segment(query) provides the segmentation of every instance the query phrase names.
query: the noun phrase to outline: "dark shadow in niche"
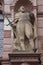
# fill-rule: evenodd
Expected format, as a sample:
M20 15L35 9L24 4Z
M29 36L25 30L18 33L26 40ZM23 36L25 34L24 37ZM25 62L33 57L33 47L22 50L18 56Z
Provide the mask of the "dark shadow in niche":
M2 10L0 10L0 14L2 14Z
M3 65L1 63L0 61L0 65Z
M4 11L0 10L0 21L3 22L4 21L4 17L3 12Z
M2 8L2 2L0 2L0 8ZM0 10L0 14L2 14L2 10Z
M2 3L0 2L1 7L2 5Z

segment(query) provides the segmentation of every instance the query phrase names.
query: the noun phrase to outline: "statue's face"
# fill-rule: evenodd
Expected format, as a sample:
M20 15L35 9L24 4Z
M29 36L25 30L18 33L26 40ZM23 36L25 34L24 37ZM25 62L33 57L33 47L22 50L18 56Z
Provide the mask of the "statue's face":
M19 9L20 12L25 12L25 7L23 6L22 5Z

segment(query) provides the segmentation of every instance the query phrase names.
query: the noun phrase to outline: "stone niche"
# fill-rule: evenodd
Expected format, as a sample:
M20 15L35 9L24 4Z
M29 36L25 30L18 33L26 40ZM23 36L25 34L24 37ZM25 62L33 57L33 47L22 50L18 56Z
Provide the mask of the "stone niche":
M10 65L28 65L26 64L31 65L41 65L41 60L40 59L41 57L39 53L35 53L23 52L16 52L9 54L9 57Z
M40 53L36 53L32 52L31 53L28 51L15 51L9 54L9 59L10 65L41 65L41 59L40 61L41 57L41 54ZM23 5L26 9L27 13L29 11L30 12L31 11L35 13L35 18L36 16L36 8L35 10L36 6L33 5L30 0L17 0L17 3L16 1L15 6L11 6L12 10L11 8L12 12L12 18L15 12L16 13L21 5ZM28 2L27 3L27 4L24 3ZM29 7L29 8L28 9L28 7ZM34 10L33 11L33 9L34 9ZM35 46L34 45L34 47L35 47ZM23 48L24 48L24 47L23 46ZM35 49L34 48L34 50L35 50Z

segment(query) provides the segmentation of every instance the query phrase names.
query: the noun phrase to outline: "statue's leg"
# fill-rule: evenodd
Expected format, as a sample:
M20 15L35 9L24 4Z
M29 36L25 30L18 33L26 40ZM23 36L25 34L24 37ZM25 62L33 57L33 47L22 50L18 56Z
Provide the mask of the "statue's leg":
M12 45L13 47L12 46L13 50L13 51L18 50L20 50L20 48L21 47L17 46L17 39L15 39Z
M17 25L17 36L21 49L21 50L25 50L24 39L24 24L21 22L20 21Z
M31 38L33 34L31 25L30 25L26 23L25 26L25 34L27 38L29 41L28 46L28 50L32 50L34 46L33 38Z
M20 28L20 32L19 36L21 47L22 50L25 50L25 46L24 39L24 25L22 24Z
M31 50L35 49L34 48L34 43L33 39L29 39L29 43L31 47Z
M20 37L20 42L22 51L23 50L25 50L24 38L22 37Z
M29 39L32 34L33 34L32 30L32 26L30 24L26 23L25 26L25 34L28 39Z

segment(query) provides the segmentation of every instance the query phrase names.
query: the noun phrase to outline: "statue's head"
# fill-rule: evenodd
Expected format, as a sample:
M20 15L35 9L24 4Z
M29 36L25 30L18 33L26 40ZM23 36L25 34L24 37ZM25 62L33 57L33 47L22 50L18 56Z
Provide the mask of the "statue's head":
M21 12L25 12L25 7L24 6L20 6L19 10L17 11Z

